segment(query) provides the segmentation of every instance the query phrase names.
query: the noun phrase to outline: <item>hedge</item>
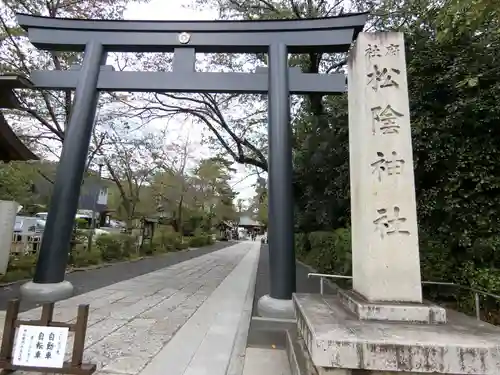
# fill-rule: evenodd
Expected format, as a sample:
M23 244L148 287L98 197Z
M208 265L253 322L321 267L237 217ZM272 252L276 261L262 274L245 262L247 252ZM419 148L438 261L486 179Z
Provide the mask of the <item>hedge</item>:
M147 240L141 249L137 249L136 241L136 237L126 234L104 234L100 235L95 238L95 244L90 252L86 248L86 237L83 233L78 233L78 243L72 250L68 262L72 267L86 267L99 264L103 262L110 262L124 260L141 255L150 255L175 251L185 250L189 247L199 247L212 245L214 242L212 235L201 232L192 237L182 238L179 234L161 226L156 232L152 242L152 247ZM7 282L33 278L36 263L37 255L24 255L20 256L11 256L7 271L5 275L0 275L0 282Z
M469 249L467 254L462 254L463 261L457 261L461 255L453 254L449 247L442 243L421 236L420 241L420 256L422 280L450 282L479 289L495 294L500 296L500 236L495 236L485 239L477 240ZM311 266L319 272L329 274L352 275L352 259L350 229L341 228L334 231L313 232L307 234L301 233L295 235L295 250L297 259ZM472 314L474 313L474 299L470 291L446 287L424 286L424 295L428 298ZM500 324L500 302L492 298L481 298L482 315L484 319L495 324ZM339 280L339 284L345 285Z

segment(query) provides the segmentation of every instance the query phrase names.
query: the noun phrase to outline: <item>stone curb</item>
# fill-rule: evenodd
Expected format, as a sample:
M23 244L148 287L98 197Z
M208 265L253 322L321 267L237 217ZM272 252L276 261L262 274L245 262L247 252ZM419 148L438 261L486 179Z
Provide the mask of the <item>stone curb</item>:
M259 261L257 260L254 265L250 281L247 290L242 312L241 313L230 359L226 371L226 375L242 375L243 373L248 337L253 309L253 303L255 292L255 288ZM261 248L259 248L259 259L260 255Z

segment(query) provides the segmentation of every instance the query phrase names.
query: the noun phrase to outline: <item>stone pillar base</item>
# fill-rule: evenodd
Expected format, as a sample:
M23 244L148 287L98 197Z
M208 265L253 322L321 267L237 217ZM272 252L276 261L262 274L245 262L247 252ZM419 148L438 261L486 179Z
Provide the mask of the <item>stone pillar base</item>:
M273 298L268 295L264 295L259 299L258 304L258 312L259 316L268 318L281 319L295 319L294 309L292 300L285 300L277 299Z
M50 283L42 284L31 281L22 285L20 289L21 299L24 300L40 303L56 302L60 300L66 299L72 296L74 289L72 284L68 281L63 281L59 283Z
M303 338L313 363L320 374L329 374L333 370L348 369L354 374L359 370L378 372L428 373L451 374L498 375L498 365L500 361L500 328L472 318L451 310L447 310L448 320L447 324L430 324L403 322L368 320L361 320L346 307L337 295L329 295L295 294L294 304L299 334Z
M386 302L370 302L354 291L349 291L339 290L338 294L344 306L355 314L361 320L388 321L393 321L413 323L438 324L442 324L446 323L446 309L439 306L427 303Z

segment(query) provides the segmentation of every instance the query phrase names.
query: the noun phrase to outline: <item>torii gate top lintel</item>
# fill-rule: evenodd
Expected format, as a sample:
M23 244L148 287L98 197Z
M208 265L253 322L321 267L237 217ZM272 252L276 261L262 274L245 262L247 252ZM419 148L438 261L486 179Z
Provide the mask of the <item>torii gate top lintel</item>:
M107 51L132 52L172 52L175 48L184 47L195 48L197 52L216 53L266 53L270 44L279 43L286 44L290 53L325 52L346 52L352 41L363 28L369 13L357 13L325 18L276 20L206 21L148 21L80 19L58 18L17 14L17 19L20 26L28 31L30 41L38 48L48 50L71 51L84 51L86 43L91 39L100 41ZM179 40L180 33L186 33L189 37L182 41Z

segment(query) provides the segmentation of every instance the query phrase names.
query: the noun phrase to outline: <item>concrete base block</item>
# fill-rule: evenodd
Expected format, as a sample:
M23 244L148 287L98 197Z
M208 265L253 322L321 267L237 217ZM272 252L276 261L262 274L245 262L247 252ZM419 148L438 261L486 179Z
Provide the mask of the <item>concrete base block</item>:
M394 321L414 323L437 324L442 324L446 323L446 309L436 305L425 303L419 304L415 303L395 302L370 302L360 295L353 291L338 290L338 294L343 304L361 320L390 321Z
M451 310L447 310L448 324L414 324L407 322L390 322L361 320L351 311L345 307L339 296L326 296L307 294L296 294L293 298L299 333L303 338L313 363L320 373L324 372L329 374L338 369L352 370L353 375L359 370L381 372L430 373L453 374L498 375L500 366L500 328L485 323Z
M277 299L273 298L268 295L264 295L259 299L258 304L258 314L262 317L278 319L295 319L294 309L292 300L285 300Z
M59 283L49 283L45 284L37 283L30 281L20 287L21 299L41 303L55 302L66 299L72 296L74 288L72 284L68 281L63 281Z

